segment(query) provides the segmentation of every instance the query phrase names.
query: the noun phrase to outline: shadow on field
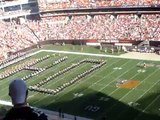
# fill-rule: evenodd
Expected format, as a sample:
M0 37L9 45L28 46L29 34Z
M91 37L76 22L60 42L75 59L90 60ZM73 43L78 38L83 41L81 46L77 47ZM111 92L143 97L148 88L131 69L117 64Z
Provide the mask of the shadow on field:
M156 115L153 115L141 112L141 111L138 107L138 106L130 106L123 103L115 99L100 92L95 91L91 89L88 89L86 93L84 95L76 93L73 91L69 92L65 97L61 97L63 98L57 100L57 102L52 103L46 106L37 106L39 107L48 109L53 110L58 112L59 111L77 116L80 116L90 118L97 120L160 120L160 116ZM139 101L141 105L140 106L143 106L144 101L148 100L150 97L149 95L148 97L143 99L144 100ZM75 90L78 91L83 91L82 89L80 90ZM138 115L138 119L137 117Z
M151 93L147 96L143 98L138 100L138 101L136 102L140 104L138 108L140 109L138 110L144 110L145 108L145 112L148 113L153 114L152 116L147 114L148 115L139 115L139 119L150 120L160 120L160 97L160 93L156 92L158 93ZM156 116L156 114L159 115L159 116ZM146 107L147 105L147 109Z

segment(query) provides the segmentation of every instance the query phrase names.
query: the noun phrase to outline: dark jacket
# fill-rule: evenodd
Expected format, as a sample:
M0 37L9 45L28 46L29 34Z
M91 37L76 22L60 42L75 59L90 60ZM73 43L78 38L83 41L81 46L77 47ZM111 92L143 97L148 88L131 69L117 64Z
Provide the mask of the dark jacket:
M8 112L3 120L48 120L47 116L42 112L40 111L38 111L28 106L23 106L25 107L20 107L16 108L14 107L8 111Z

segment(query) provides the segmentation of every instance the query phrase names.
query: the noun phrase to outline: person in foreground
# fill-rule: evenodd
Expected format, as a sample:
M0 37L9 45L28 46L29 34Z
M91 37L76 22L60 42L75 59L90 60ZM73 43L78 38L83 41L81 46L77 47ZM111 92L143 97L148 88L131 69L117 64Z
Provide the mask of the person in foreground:
M2 119L5 120L48 120L47 116L44 113L40 111L38 111L30 107L27 103L27 99L28 91L26 83L23 80L17 79L15 80L14 80L10 83L9 88L9 95L11 98L13 106L8 112L4 118Z

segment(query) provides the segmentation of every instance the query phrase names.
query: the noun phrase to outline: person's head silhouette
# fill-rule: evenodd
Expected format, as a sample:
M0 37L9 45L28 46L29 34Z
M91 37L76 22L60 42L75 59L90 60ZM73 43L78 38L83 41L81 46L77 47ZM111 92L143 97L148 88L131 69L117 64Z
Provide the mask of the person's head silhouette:
M11 83L9 85L9 95L11 98L13 106L7 113L3 119L4 120L48 120L48 118L44 113L33 108L28 105L27 103L28 89L26 84L25 81L24 81L20 79L18 79L11 81Z
M12 104L15 105L24 104L28 103L26 101L28 93L27 85L26 84L23 80L19 79L15 79L17 80L14 80L10 83L9 88L9 96L10 96L12 100Z

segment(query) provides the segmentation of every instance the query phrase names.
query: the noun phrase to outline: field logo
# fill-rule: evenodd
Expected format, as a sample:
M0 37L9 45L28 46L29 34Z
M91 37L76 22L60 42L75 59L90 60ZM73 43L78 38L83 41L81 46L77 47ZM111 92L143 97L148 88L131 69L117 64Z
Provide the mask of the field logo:
M128 89L132 89L137 87L140 83L140 81L136 80L119 80L118 82L117 80L116 87Z

